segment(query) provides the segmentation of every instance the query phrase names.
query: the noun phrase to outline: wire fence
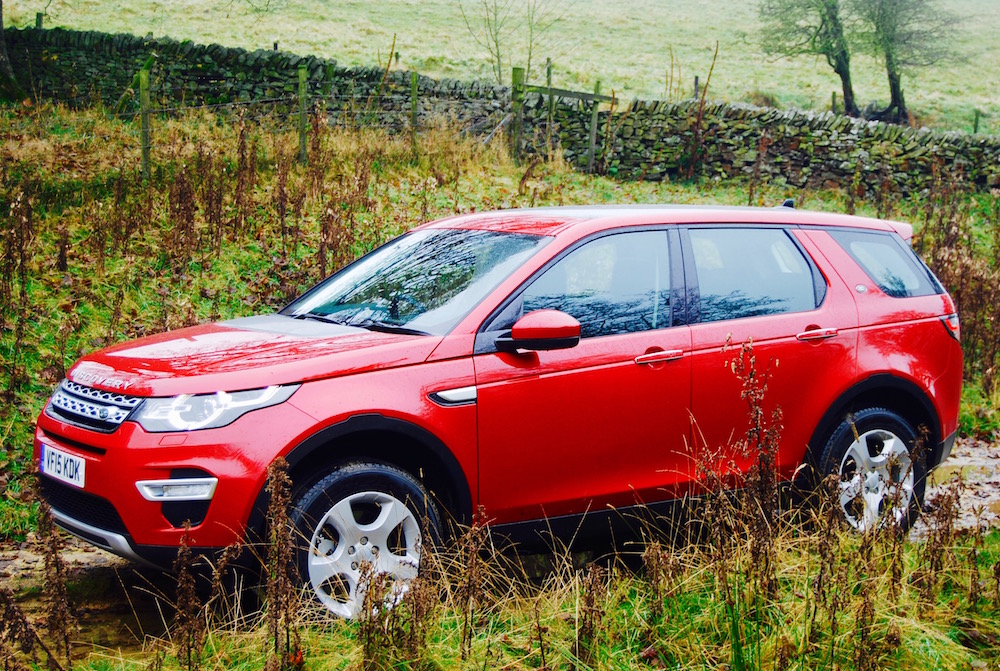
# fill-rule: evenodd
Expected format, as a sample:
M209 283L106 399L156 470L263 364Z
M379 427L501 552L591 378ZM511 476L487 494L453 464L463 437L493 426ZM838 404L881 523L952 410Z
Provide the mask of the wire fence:
M150 57L108 115L124 119L141 118L143 176L149 175L149 154L153 139L152 120L201 113L238 116L243 121L264 124L277 129L298 128L301 162L307 162L306 152L312 117L323 116L327 124L410 133L416 146L416 134L445 121L463 136L482 136L487 144L503 133L516 160L524 147L526 99L547 99L547 104L539 106L544 113L528 120L527 125L540 121L544 123L545 141L528 148L535 151L542 143L549 150L552 146L554 99L573 106L591 118L591 146L596 142L597 107L602 103L616 102L613 97L564 90L552 87L550 66L547 86L525 85L522 69L514 68L514 84L506 95L494 91L490 96L465 95L465 91L428 87L415 71L410 73L410 87L397 75L389 82L387 69L379 79L334 82L329 79L309 82L305 66L299 66L297 82L263 81L254 83L249 89L263 92L263 96L228 100L228 96L247 95L246 84L239 91L225 78L203 77L181 84L150 82L154 59ZM69 103L92 100L95 96L79 95L71 98ZM285 95L266 94L277 88ZM592 165L595 146L590 151Z

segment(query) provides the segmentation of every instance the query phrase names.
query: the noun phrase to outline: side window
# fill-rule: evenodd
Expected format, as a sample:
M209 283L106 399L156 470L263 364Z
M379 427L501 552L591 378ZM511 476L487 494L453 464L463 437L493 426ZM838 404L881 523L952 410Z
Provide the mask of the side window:
M702 322L812 310L818 303L812 268L784 230L768 228L694 228L689 231L700 295L700 318Z
M583 337L593 337L670 327L670 279L666 233L662 231L644 231L605 236L587 243L573 251L539 276L522 294L522 314L545 308L559 309L575 317L581 324Z
M873 281L888 295L895 298L932 295L939 292L938 287L925 267L912 250L896 236L890 233L846 230L842 231L831 231L831 235L852 257Z

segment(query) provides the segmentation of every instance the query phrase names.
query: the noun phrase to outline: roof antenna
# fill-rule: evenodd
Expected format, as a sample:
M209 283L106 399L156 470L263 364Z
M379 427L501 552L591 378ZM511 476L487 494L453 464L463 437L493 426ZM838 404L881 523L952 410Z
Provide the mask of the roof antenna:
M783 201L781 207L784 207L794 209L795 207L794 199L790 198L788 198Z

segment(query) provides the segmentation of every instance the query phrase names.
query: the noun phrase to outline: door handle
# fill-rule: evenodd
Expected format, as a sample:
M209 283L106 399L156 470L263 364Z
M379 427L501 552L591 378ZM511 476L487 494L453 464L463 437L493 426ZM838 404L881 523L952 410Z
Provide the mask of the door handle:
M641 355L635 357L634 362L639 365L660 363L664 362L673 361L681 358L684 354L683 350L661 350L648 353Z
M799 341L810 341L828 339L838 335L838 329L834 328L814 328L797 334L796 337Z

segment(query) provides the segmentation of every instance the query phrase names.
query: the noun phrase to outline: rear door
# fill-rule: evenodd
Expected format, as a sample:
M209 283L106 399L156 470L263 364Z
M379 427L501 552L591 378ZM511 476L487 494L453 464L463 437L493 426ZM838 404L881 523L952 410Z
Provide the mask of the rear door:
M690 331L674 314L680 295L680 258L671 259L668 237L677 233L661 229L616 233L586 240L556 259L487 322L477 340L476 371L479 436L480 500L493 520L502 523L602 510L673 497L675 485L686 470L685 447L689 438L690 376ZM566 350L510 353L497 352L491 339L507 332L519 316L543 308L562 310L582 322L582 338L578 345Z
M839 277L830 272L818 248L797 229L762 226L692 226L682 231L689 281L698 288L692 295L692 409L696 425L694 442L700 463L721 472L745 472L757 457L739 449L750 427L748 399L744 398L739 366L741 356L745 359L744 378L750 369L750 353L755 376L766 385L762 407L766 424L771 424L774 411L780 409L780 445L776 461L781 476L788 479L801 462L811 435L830 403L850 384L855 377L858 317L852 296ZM744 342L752 346L747 355L740 355Z

